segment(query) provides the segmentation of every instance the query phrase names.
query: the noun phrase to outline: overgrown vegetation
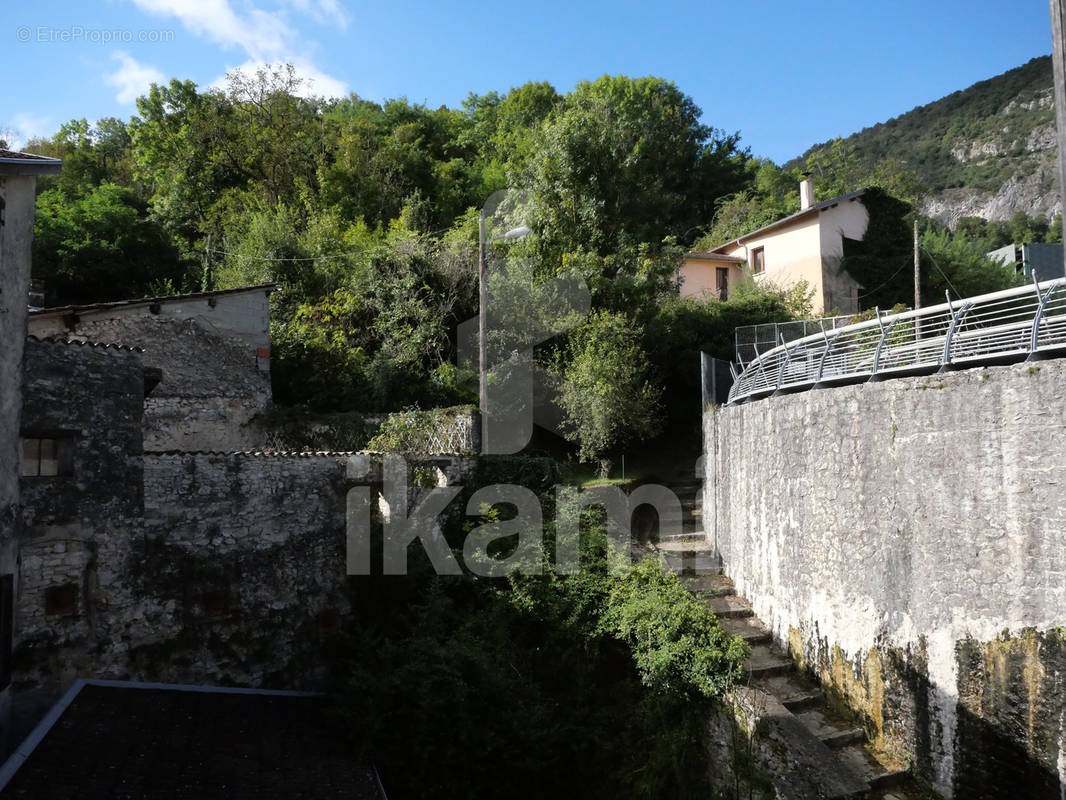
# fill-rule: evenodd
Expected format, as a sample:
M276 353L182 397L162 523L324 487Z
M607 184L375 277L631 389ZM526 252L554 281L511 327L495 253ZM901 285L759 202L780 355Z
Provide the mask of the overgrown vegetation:
M625 567L606 536L601 514L585 511L581 547L582 570L572 575L556 575L547 560L540 574L513 574L507 579L483 580L411 576L401 584L387 579L359 579L360 604L367 612L338 659L338 679L344 688L340 707L349 737L380 767L391 797L469 798L578 796L597 798L706 797L709 768L705 736L710 705L738 676L747 645L725 633L714 617L654 560ZM546 539L550 556L557 531L549 524ZM500 515L493 509L481 521L497 521Z
M28 149L65 159L61 175L42 180L34 264L52 303L105 301L126 297L274 282L272 374L277 402L321 412L379 412L476 402L476 364L457 365L457 326L477 313L477 210L494 191L507 188L520 200L517 213L534 234L518 244L490 247L490 262L516 255L524 270L512 312L521 319L537 311L531 295L564 271L585 282L596 314L574 334L538 344L533 361L564 376L558 388L569 400L571 435L585 458L602 457L623 442L646 438L664 425L655 398L671 392L675 361L670 344L652 340L657 318L673 304L681 255L720 198L744 187L750 158L736 137L706 125L693 101L668 80L604 76L562 95L546 83L530 83L503 94L471 95L460 109L431 109L400 99L378 104L352 97L328 101L301 97L299 81L290 67L232 74L225 89L200 90L189 81L151 87L131 120L72 121L49 140L30 142ZM592 347L630 384L587 395ZM725 339L710 311L696 339ZM506 360L514 343L489 341ZM695 338L675 355L688 362Z
M225 89L201 90L186 80L150 88L130 120L71 121L48 140L29 142L28 149L64 159L63 172L40 182L34 264L52 303L82 302L274 282L272 374L277 402L324 412L379 412L476 402L476 363L459 363L458 325L477 314L477 211L493 192L507 188L516 200L512 220L533 230L522 242L489 246L488 260L520 264L510 308L495 309L505 323L540 325L541 301L551 300L551 281L564 273L582 281L591 294L592 315L583 324L534 347L531 365L555 371L568 435L583 459L598 461L661 430L693 425L699 416L692 398L700 349L730 359L732 327L786 319L805 310L795 289L736 287L730 303L677 300L677 274L686 248L705 249L796 211L799 172L807 172L820 199L866 187L878 189L874 235L849 251L845 266L862 281L862 306L907 303L905 207L930 190L957 180L925 169L894 120L885 147L854 138L813 148L796 167L753 158L735 135L706 124L691 98L665 79L605 76L562 94L546 83L530 83L503 94L470 95L459 109L432 109L400 99L378 104L353 96L335 100L305 99L291 67L232 74ZM953 234L925 224L922 292L926 300L998 288L1007 278L982 259L979 250L1007 241L1061 238L1061 229L1021 215L1007 225L964 220ZM1039 61L912 114L967 130L986 114L1003 116L1010 97L1040 110L1046 60ZM530 357L520 342L489 335L490 363ZM489 379L503 381L512 361Z

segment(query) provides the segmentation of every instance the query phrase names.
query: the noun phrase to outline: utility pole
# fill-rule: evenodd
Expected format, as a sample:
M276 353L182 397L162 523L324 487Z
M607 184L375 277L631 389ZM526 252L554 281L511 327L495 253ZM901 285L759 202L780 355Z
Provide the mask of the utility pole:
M1066 38L1066 0L1050 0L1050 6L1053 48L1053 66L1058 153L1060 180L1060 197L1066 197ZM1064 211L1066 211L1066 201L1064 201ZM1064 261L1064 270L1066 270L1066 261Z
M918 311L921 307L920 288L920 256L919 233L917 214L917 210L915 210L915 216L913 224L913 252L914 274L914 310Z
M914 272L914 310L917 311L921 308L920 285L920 253L917 208L917 201L915 205L913 227L913 250ZM921 322L920 318L917 314L914 319L916 340L921 338Z
M486 331L486 300L485 265L486 260L485 221L485 215L482 211L479 215L478 285L479 291L479 308L478 313L479 327L479 403L482 451L484 452L487 442L487 354Z

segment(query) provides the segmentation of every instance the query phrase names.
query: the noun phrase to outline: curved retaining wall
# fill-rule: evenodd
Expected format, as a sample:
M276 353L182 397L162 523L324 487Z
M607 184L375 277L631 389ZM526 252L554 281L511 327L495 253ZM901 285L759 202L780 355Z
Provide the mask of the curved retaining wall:
M974 798L1017 796L1060 799L1066 780L1066 515L1066 361L1057 360L800 393L712 411L705 415L705 525L738 589L800 663L817 674L834 699L859 710L870 733L884 748L896 752L947 796Z

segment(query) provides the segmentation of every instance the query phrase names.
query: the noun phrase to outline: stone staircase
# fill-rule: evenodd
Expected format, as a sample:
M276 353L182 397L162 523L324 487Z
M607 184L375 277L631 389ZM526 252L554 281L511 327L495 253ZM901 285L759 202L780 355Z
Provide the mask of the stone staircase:
M694 482L671 486L682 501L682 533L653 538L652 548L667 569L679 574L686 587L715 613L728 633L742 637L752 649L745 666L746 685L735 690L735 695L754 708L775 752L782 754L782 771L773 782L780 798L840 800L915 800L932 797L920 789L903 766L871 748L863 728L830 709L816 681L799 671L791 658L777 647L768 628L755 616L749 603L735 593L732 581L723 574L716 555L702 533L699 486Z

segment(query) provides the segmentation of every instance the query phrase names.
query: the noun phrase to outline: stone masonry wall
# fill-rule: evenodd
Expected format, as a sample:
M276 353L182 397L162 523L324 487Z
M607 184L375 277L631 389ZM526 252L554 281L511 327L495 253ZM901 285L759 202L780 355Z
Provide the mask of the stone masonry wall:
M834 700L859 710L876 742L909 761L945 795L960 798L1060 798L1060 785L1066 778L1066 361L1046 361L786 395L710 412L705 416L706 487L704 509L708 539L717 543L726 571L782 643L829 688Z
M29 333L39 337L59 336L105 343L117 343L142 348L144 367L160 369L163 376L145 401L144 446L147 451L186 450L232 451L262 448L265 444L262 432L248 423L272 405L269 365L269 287L258 287L243 291L165 298L156 302L122 303L35 312L29 316Z
M301 689L317 683L315 647L346 612L345 537L345 459L341 457L264 457L187 454L144 457L145 517L123 522L27 551L22 558L26 586L78 584L79 603L73 613L61 616L45 615L45 600L27 592L20 602L26 627L18 661L24 688L61 685L78 676Z

